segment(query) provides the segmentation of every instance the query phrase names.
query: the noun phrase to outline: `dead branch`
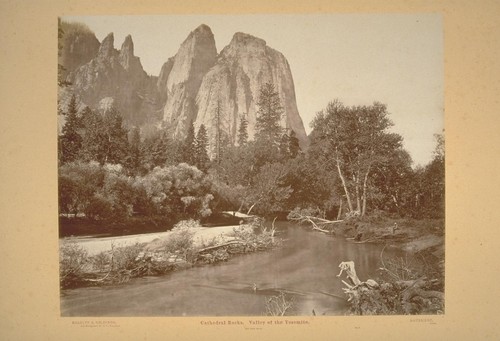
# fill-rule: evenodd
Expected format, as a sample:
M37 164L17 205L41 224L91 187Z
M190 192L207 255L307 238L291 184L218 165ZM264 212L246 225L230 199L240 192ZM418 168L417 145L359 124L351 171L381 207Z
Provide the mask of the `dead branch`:
M213 250L224 247L234 245L240 244L239 245L245 244L245 242L238 240L234 240L229 242L217 245L204 248L198 251L201 253Z
M289 215L288 219L292 221L294 221L300 224L307 223L311 224L313 228L313 229L324 233L332 233L332 231L324 229L320 226L342 222L344 220L337 220L333 221L313 216L308 215L304 215L299 212L293 212Z
M358 277L355 270L355 266L353 261L345 261L347 262L342 262L339 264L339 268L341 269L337 277L340 277L344 271L345 271L348 278L350 279L354 286L357 286L361 284L361 282ZM351 286L349 285L343 281L345 285Z

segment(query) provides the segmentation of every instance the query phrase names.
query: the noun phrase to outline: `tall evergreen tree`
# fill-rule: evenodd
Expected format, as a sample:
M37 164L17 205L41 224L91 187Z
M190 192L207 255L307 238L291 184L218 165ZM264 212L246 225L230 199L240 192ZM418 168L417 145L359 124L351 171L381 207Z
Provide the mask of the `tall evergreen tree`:
M59 139L60 158L60 162L63 163L74 161L78 159L80 151L82 147L82 138L80 135L80 131L82 127L82 123L80 117L78 117L76 101L74 94L71 98L68 108L68 110L65 116L66 120L65 124L62 130L62 134Z
M82 147L80 153L81 158L86 161L96 161L103 165L105 159L105 151L103 147L106 142L106 137L103 130L103 120L100 114L92 110L87 106L82 113L82 119L84 132L82 142Z
M279 94L272 83L265 83L260 90L259 99L257 104L259 108L257 113L256 124L256 140L262 140L273 145L278 145L282 133L282 129L280 123L284 110L280 102Z
M114 108L112 108L105 113L103 119L104 126L105 142L104 149L105 147L105 162L115 164L124 164L127 155L128 145L127 131L123 125L123 120L121 114Z
M257 104L259 108L257 112L255 142L255 162L257 169L267 163L282 159L282 155L280 152L280 145L282 142L282 130L280 123L283 113L283 108L280 102L279 94L271 83L266 83L261 87L259 99Z
M142 147L140 132L139 127L135 127L128 133L128 143L129 147L127 153L125 165L128 171L131 175L136 175L140 173L142 162L143 162Z
M194 152L195 160L195 166L199 169L206 173L210 160L208 156L207 148L208 146L208 137L207 132L203 123L199 128L195 141L195 148Z
M289 149L290 143L289 135L285 132L281 135L281 137L279 141L279 149L280 157L281 157L283 161L287 160L291 158Z
M194 125L195 124L191 123L188 129L187 134L183 142L181 152L181 162L183 162L187 163L191 165L194 165L195 161L195 132Z
M119 112L113 108L102 115L99 113L91 110L87 107L82 114L83 118L84 134L82 144L81 157L87 161L93 160L103 164L105 163L120 164L125 164L128 147L127 130L123 127L122 118Z
M288 148L291 159L292 158L298 157L297 156L301 150L299 143L299 141L294 130L292 128L288 139L289 146Z
M247 144L248 140L248 122L244 115L242 116L240 120L240 123L238 131L238 144L239 146L243 146Z
M158 166L164 166L167 162L169 156L168 154L168 150L170 143L166 131L162 131L148 138L142 143L141 148L141 152L143 159L143 167L148 171Z

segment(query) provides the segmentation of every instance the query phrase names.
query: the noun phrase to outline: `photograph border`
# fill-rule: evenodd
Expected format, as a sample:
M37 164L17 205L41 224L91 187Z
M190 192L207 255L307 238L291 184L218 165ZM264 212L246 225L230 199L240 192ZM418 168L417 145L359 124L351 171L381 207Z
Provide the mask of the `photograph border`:
M2 259L0 266L6 282L1 284L0 314L0 330L6 339L99 339L164 339L172 336L178 339L192 339L197 335L206 339L301 338L306 337L315 339L393 337L404 334L406 339L438 339L445 335L462 339L498 337L498 329L493 319L498 315L495 281L499 274L493 242L497 237L496 226L500 213L490 211L484 203L495 199L494 186L490 181L497 180L498 133L492 123L498 120L494 106L499 89L498 56L500 24L497 19L500 7L497 2L471 3L464 1L409 1L367 1L337 2L317 0L306 3L280 1L271 4L260 0L236 5L221 1L206 3L192 0L170 3L152 1L144 6L135 1L111 1L98 5L72 1L2 1L1 24L5 51L0 54L3 69L1 94L5 115L0 122L3 133L0 138L2 166L0 170L2 178L0 214ZM446 306L444 316L304 317L308 324L278 326L268 322L274 318L262 317L267 327L246 328L236 324L211 325L201 324L206 318L189 317L93 318L60 318L58 272L57 171L57 120L56 116L57 88L57 17L67 15L173 14L304 13L355 13L442 13L445 33L445 118L446 140ZM236 321L250 317L209 317L214 321Z

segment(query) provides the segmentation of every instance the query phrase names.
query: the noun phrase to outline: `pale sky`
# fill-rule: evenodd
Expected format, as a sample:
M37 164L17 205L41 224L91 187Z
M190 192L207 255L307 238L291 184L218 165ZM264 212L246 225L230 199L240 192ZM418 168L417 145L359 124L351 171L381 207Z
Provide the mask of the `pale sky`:
M310 124L316 113L326 107L329 102L337 98L346 105L363 105L378 101L386 104L391 118L395 125L391 130L403 136L405 146L416 164L424 165L431 160L435 145L434 134L441 133L444 127L443 118L444 109L443 82L444 73L442 20L440 14L327 14L281 15L186 15L164 16L102 16L62 17L67 21L76 21L86 23L100 41L110 32L114 32L115 48L119 49L127 34L131 34L134 43L135 55L139 57L146 73L157 76L164 62L176 53L180 45L192 30L202 24L208 25L214 34L218 53L229 43L235 32L243 32L264 39L268 45L284 54L290 65L294 81L298 109L307 132L311 131Z

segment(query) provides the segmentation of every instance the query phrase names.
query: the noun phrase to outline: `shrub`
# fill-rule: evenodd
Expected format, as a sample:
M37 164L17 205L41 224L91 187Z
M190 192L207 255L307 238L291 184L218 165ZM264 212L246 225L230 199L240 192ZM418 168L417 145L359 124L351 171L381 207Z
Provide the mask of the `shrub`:
M183 259L187 261L194 256L193 251L194 247L194 228L200 226L198 221L190 219L191 220L187 220L181 221L174 226L172 230L172 233L166 241L165 240L164 246L165 252L172 253L176 253L181 255Z
M60 265L59 266L61 287L66 287L70 286L82 280L85 272L84 271L89 261L87 251L73 241L62 242L64 243L60 246L59 258Z
M100 272L103 272L109 269L111 262L111 256L110 252L103 251L96 255L90 258L90 261L92 265L92 268Z
M278 293L280 294L266 299L266 314L269 316L284 316L289 313L293 306L293 298L289 298L282 290Z
M195 167L182 163L176 166L164 167L156 167L144 177L136 179L136 183L142 186L151 205L156 215L166 215L178 218L196 218L205 217L211 214L210 204L214 198L211 192L211 184L207 177L199 170Z
M143 244L137 243L133 245L115 248L112 248L112 254L111 265L112 269L117 271L124 270L131 270L137 267L137 262L136 260L143 248Z

